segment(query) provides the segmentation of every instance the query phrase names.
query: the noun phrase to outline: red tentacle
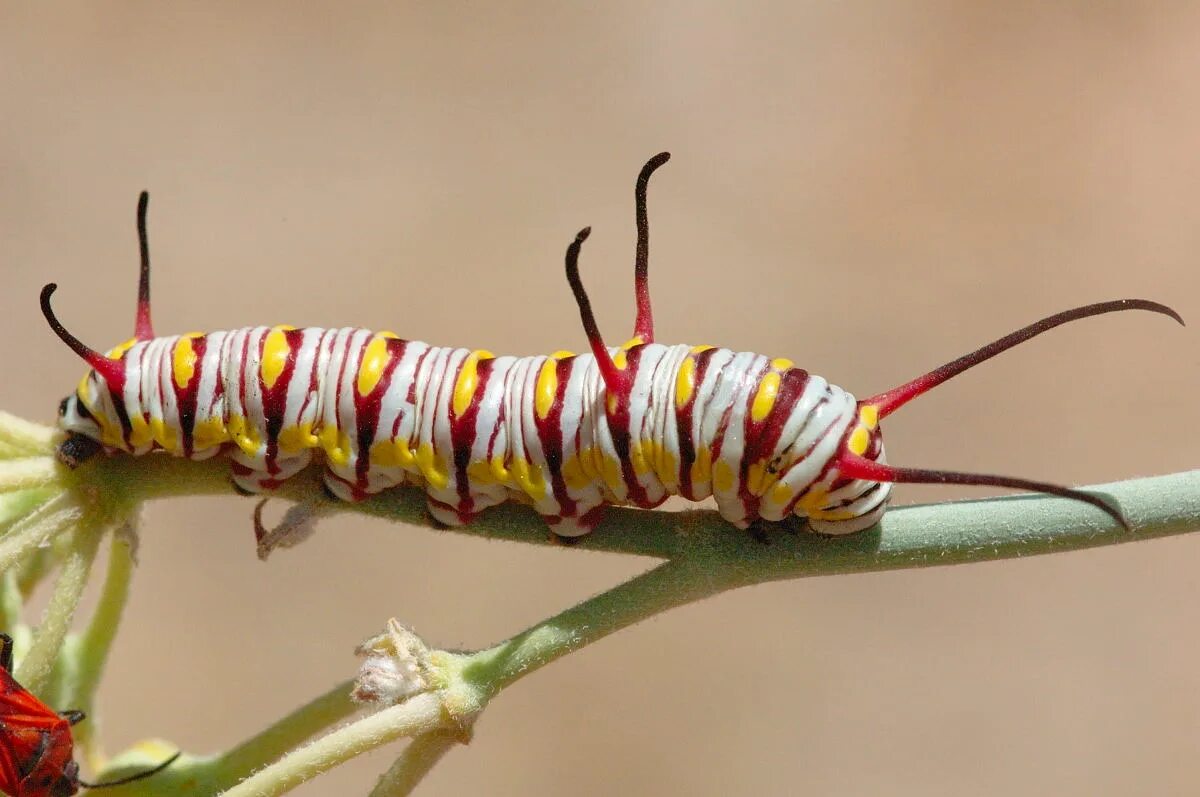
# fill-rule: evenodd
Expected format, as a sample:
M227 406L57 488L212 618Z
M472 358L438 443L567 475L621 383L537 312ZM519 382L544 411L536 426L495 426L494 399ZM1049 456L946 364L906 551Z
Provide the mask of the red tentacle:
M579 276L578 259L582 244L590 234L590 227L582 229L567 249L565 261L567 278L578 305L583 326L606 387L610 393L622 394L630 390L629 375L618 368L612 358L598 328L588 296Z

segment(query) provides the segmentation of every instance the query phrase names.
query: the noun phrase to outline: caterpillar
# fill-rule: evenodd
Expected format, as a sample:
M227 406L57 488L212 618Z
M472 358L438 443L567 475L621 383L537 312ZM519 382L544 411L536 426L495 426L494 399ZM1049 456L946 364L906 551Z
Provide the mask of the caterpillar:
M84 713L76 710L57 712L47 706L17 682L13 676L13 639L7 634L0 633L0 790L12 797L71 797L82 787L91 789L113 787L148 778L173 763L180 756L178 752L152 768L127 777L101 783L90 783L79 778L79 768L73 757L73 742L71 727L85 719Z
M1128 529L1123 513L1094 495L1055 484L1005 476L898 467L886 462L880 422L910 400L1002 352L1067 322L1115 311L1144 310L1183 320L1172 308L1150 300L1126 299L1087 305L1046 317L893 389L863 400L784 359L708 346L666 345L656 342L649 286L648 183L670 153L659 153L645 164L635 181L635 323L631 340L609 348L600 331L579 274L579 254L591 228L581 230L566 250L565 269L591 352L522 357L496 356L488 351L433 346L384 331L256 326L230 331L156 337L151 319L146 192L136 209L141 262L134 337L105 354L90 349L63 327L50 306L55 284L44 286L40 306L51 328L91 369L60 406L61 460L72 467L103 450L140 456L156 450L198 460L229 452L233 484L244 493L266 493L309 465L315 451L322 452L324 484L336 498L355 502L399 484L417 485L426 493L430 515L450 527L468 523L482 510L513 498L530 504L560 538L578 537L594 529L608 504L656 507L673 494L697 501L713 496L721 516L740 529L798 516L823 535L853 533L874 525L886 510L893 483L937 483L992 486L1040 492L1088 503Z

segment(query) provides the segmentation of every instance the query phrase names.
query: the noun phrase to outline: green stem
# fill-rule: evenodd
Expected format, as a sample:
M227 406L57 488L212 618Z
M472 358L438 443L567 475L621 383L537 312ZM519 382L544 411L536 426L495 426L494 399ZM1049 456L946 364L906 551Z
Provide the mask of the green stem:
M462 676L486 695L492 695L519 679L573 651L639 621L672 608L702 599L739 584L719 572L707 573L700 571L689 561L678 559L663 564L544 621L494 647L469 655L462 665Z
M1183 533L1200 528L1200 471L1093 487L1118 503L1137 528L1132 535L1070 501L1025 496L903 508L890 511L880 529L835 540L806 535L782 536L766 546L726 530L724 534L691 533L691 550L675 559L541 623L496 646L469 656L463 664L464 677L484 691L491 694L579 647L667 609L734 588L781 579L964 563L1085 548Z
M95 711L95 696L129 596L134 563L128 540L120 534L113 534L110 541L108 564L104 582L96 607L85 631L77 638L68 638L68 649L73 660L72 677L66 682L61 704L84 711L93 720L75 729L76 747L81 750L90 770L97 771L103 767L103 755L96 741L99 729Z
M61 467L53 458L45 456L36 456L24 458L0 460L0 492L9 492L49 486L59 481L61 475Z
M277 760L315 734L361 710L362 706L353 702L349 696L353 688L353 682L347 681L339 684L256 735L218 757L214 764L230 776L226 788L248 773L260 768L269 762Z
M82 509L66 494L59 494L42 505L11 526L0 538L0 572L7 572L35 552L39 548L52 542L61 534L77 527L83 515Z
M24 598L19 587L15 570L0 573L0 628L11 635L12 631L21 621Z
M412 792L429 772L451 748L460 743L459 737L447 731L437 731L423 734L413 739L385 774L379 780L368 797L404 797Z
M88 522L78 526L71 535L70 544L51 598L35 634L32 645L16 669L15 678L27 689L35 693L43 693L47 690L50 676L64 642L70 623L86 585L102 534L99 528Z
M94 612L85 631L80 636L79 643L81 654L78 672L79 676L75 693L69 696L72 704L90 707L118 629L129 596L134 562L128 541L119 534L113 534L110 542L108 565L104 583Z
M182 797L211 797L225 792L251 773L260 770L281 758L318 732L345 719L363 707L348 698L354 683L347 681L339 684L237 746L217 756L197 757L185 755L162 772L149 779L113 790L112 797L157 797L166 793Z
M292 752L276 763L261 770L224 793L221 797L273 797L284 793L329 769L358 755L400 738L422 734L441 728L446 721L439 697L434 693L425 693L414 697L404 703L381 710L324 736Z
M59 432L52 427L32 422L6 412L0 411L0 443L27 454L52 454Z
M53 495L53 491L43 488L0 494L0 533L44 503Z
M893 508L875 529L843 538L827 539L810 534L790 535L770 532L775 545L763 546L748 535L734 531L715 511L703 510L672 512L611 507L597 532L579 540L573 549L626 553L662 558L693 557L697 548L736 549L739 556L757 566L772 558L784 578L788 559L815 557L811 573L902 567L989 559L1093 546L1177 533L1200 526L1200 470L1083 488L1107 496L1119 505L1136 529L1132 538L1093 507L1063 499L1031 494ZM132 502L189 495L230 494L227 464L217 459L195 462L157 455L151 468L143 459L120 456L99 460L88 474L81 469L79 478L93 480ZM512 503L483 512L471 525L450 530L456 533L544 545L553 544L540 519L529 508ZM422 492L414 488L396 488L359 503L331 503L328 509L384 518L395 522L432 527ZM272 495L285 500L308 501L320 493L319 474L312 468L287 482ZM886 561L906 550L928 554L928 560ZM978 540L999 543L996 552L976 546ZM1173 527L1165 522L1178 510L1180 523ZM934 527L914 538L912 534L929 523ZM968 537L957 537L960 528L969 531ZM856 560L859 567L850 567L847 558Z

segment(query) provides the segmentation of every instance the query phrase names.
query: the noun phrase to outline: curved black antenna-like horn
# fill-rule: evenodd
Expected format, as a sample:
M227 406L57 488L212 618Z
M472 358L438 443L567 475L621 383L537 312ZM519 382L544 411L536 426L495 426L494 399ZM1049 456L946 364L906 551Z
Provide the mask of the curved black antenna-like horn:
M111 384L119 384L123 376L123 370L118 362L90 348L65 329L54 314L50 300L57 287L53 282L43 286L40 297L42 313L52 329L68 347L85 361Z

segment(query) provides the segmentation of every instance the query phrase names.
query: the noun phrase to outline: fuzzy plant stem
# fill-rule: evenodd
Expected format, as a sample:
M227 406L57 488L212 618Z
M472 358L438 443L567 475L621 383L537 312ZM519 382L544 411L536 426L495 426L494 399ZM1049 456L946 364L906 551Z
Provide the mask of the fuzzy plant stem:
M468 655L448 656L453 665L442 669L448 679L441 692L444 707L473 702L475 715L497 692L562 656L618 630L666 610L734 588L783 579L963 563L1091 547L1182 533L1200 528L1200 470L1094 488L1122 506L1138 530L1132 535L1069 501L1024 496L895 509L879 530L834 541L805 535L785 536L766 546L725 529L709 536L684 514L673 518L688 541L686 553L533 627L496 646ZM384 778L410 790L441 756L425 756L423 745L411 756L402 756ZM348 741L359 733L356 723L338 731L341 751L359 746ZM381 741L373 721L362 729L362 746Z
M273 797L284 793L323 772L358 755L400 738L424 734L443 728L446 720L439 696L427 692L403 703L374 713L350 725L330 733L296 750L277 763L258 772L222 794L226 797Z
M35 693L45 691L54 666L61 650L74 614L87 583L88 578L102 535L101 529L86 523L73 530L68 540L68 550L48 606L34 636L32 645L17 667L15 678L26 688Z
M405 797L411 793L421 781L449 750L461 741L455 734L445 731L435 731L416 737L407 745L402 753L377 783L368 797Z

